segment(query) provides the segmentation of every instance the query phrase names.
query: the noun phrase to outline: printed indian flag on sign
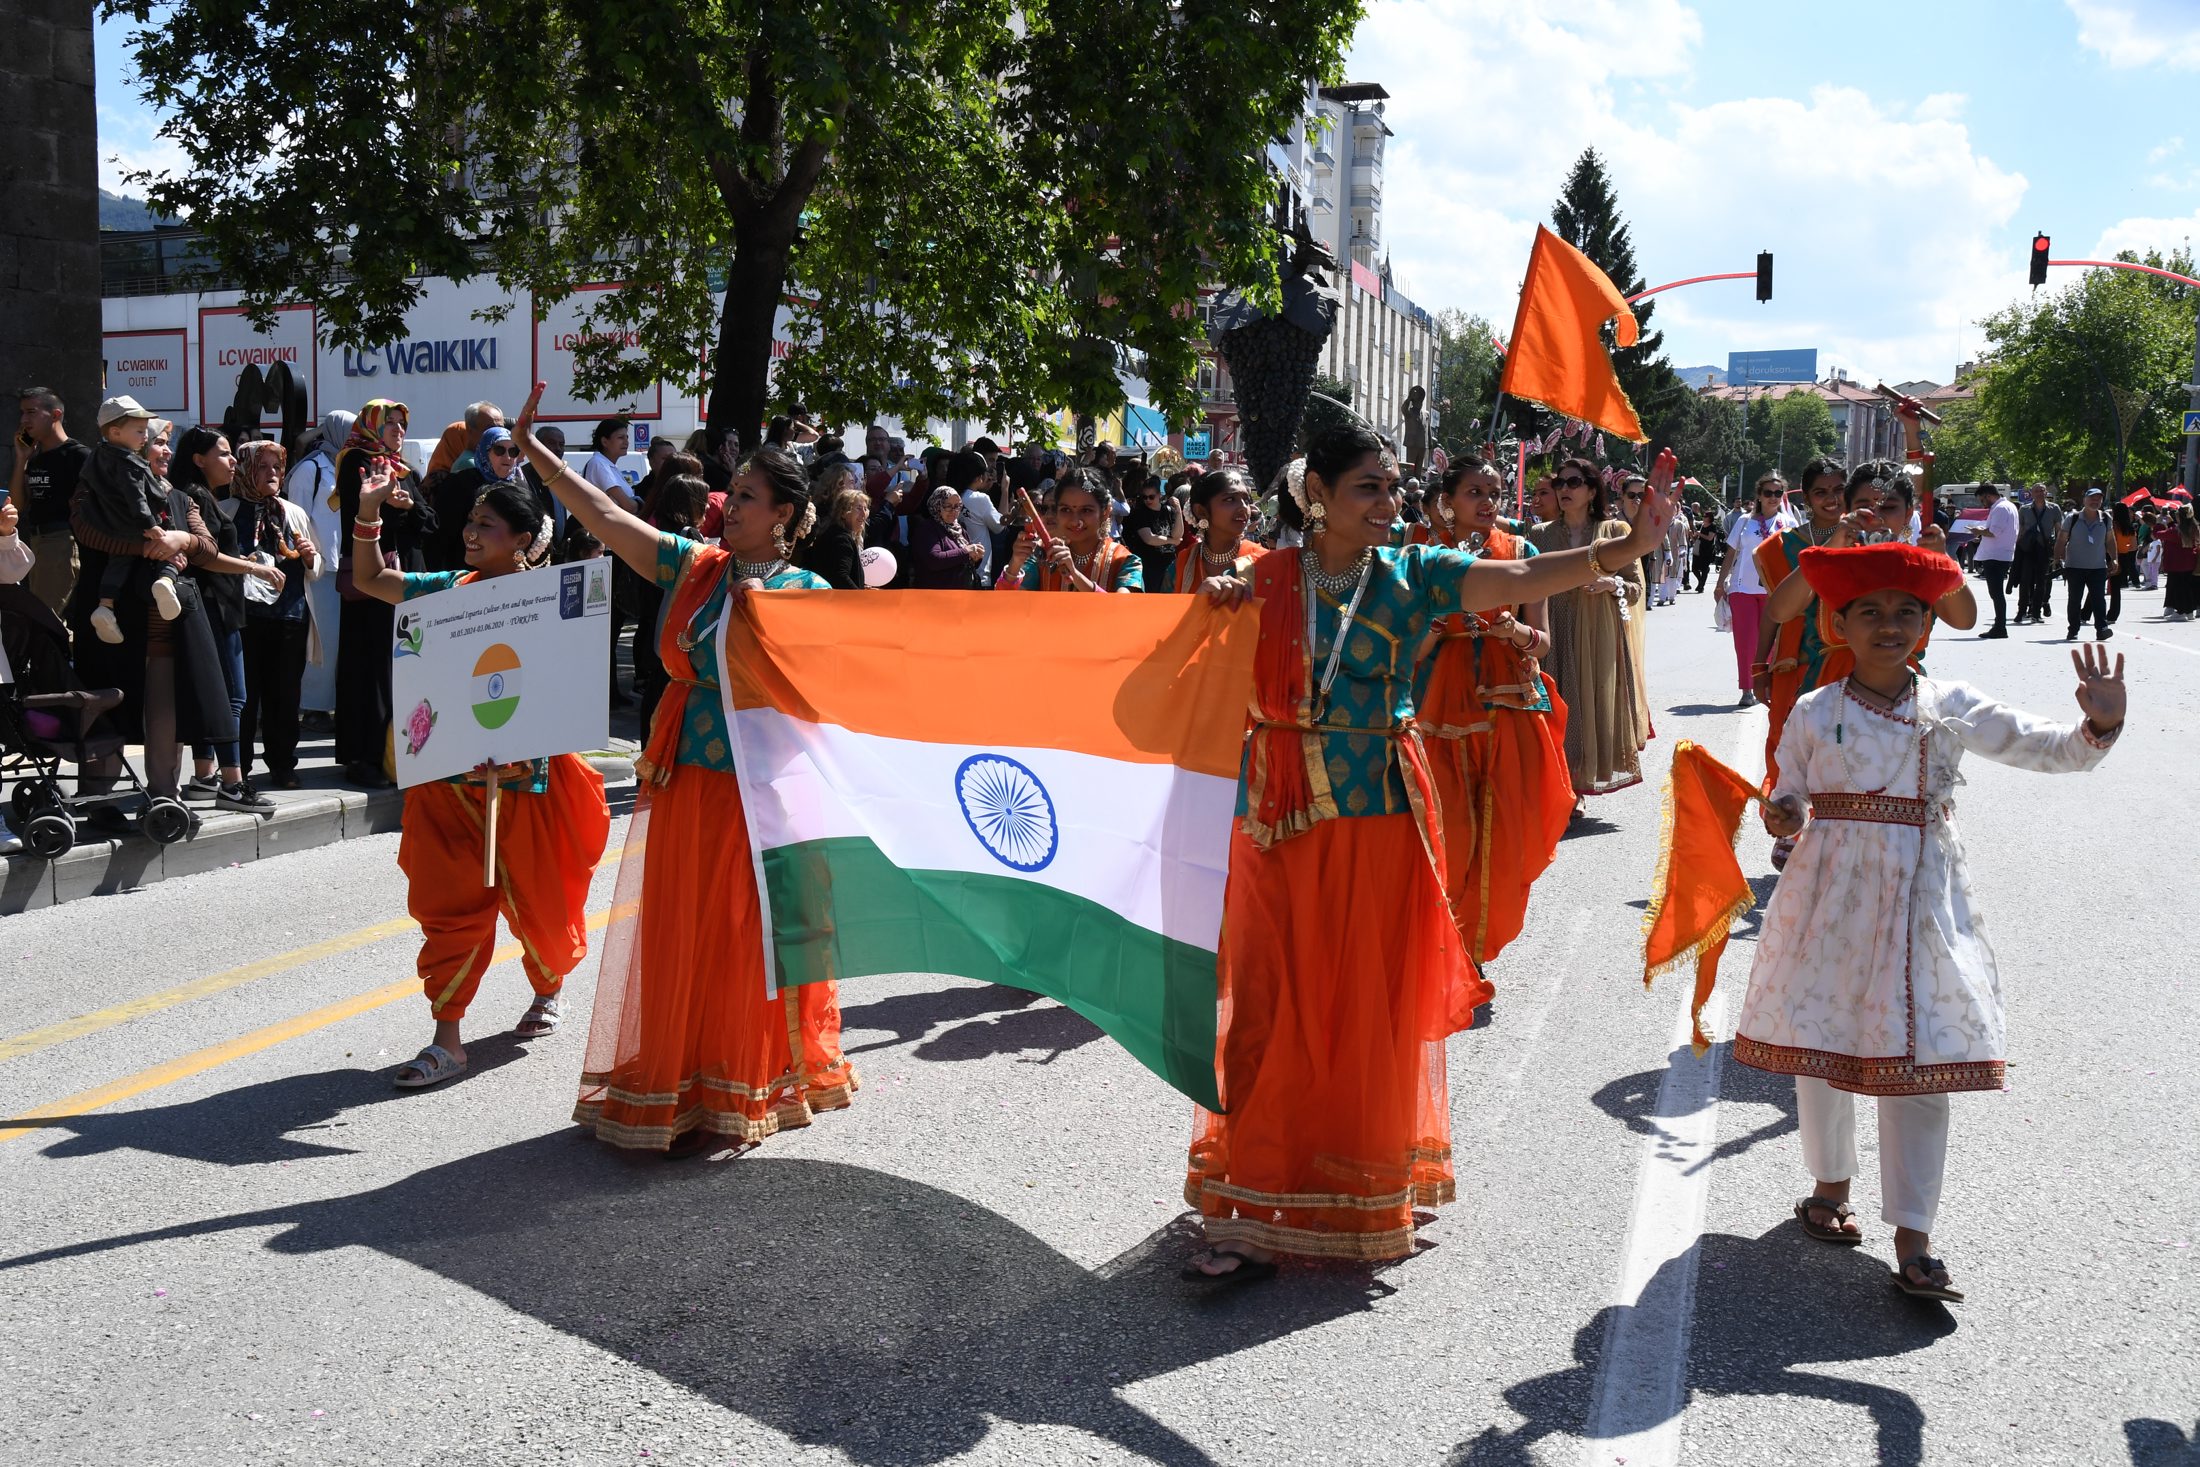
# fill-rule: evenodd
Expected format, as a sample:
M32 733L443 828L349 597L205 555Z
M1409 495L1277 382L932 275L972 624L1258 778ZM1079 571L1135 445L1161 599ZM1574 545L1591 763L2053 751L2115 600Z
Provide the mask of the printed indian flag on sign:
M941 972L1021 987L1055 998L1092 1020L1170 1085L1216 1109L1216 969L1232 821L1257 627L1253 611L1219 612L1201 598L910 592L788 592L753 595L720 629L727 710L764 904L769 973L782 985L901 972Z

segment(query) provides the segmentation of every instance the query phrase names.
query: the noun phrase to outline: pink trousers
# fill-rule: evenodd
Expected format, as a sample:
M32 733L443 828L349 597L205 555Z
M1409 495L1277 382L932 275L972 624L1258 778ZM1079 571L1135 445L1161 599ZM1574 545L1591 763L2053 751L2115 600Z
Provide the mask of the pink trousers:
M1752 690L1751 666L1756 659L1765 606L1769 598L1767 593L1743 593L1729 592L1727 599L1737 660L1738 689L1746 693Z

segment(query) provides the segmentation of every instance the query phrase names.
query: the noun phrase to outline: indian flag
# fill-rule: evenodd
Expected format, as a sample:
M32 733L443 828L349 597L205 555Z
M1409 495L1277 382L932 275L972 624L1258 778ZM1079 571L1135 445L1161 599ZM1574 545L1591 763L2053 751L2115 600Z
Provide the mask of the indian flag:
M473 715L483 728L495 730L508 722L518 707L521 695L520 660L513 647L498 642L486 648L477 659L473 670L471 695Z
M1217 612L1203 598L793 591L749 597L747 614L723 619L719 664L763 901L771 979L778 986L910 971L947 973L1039 991L1082 1013L1180 1092L1215 1109L1216 953L1257 627L1253 611Z

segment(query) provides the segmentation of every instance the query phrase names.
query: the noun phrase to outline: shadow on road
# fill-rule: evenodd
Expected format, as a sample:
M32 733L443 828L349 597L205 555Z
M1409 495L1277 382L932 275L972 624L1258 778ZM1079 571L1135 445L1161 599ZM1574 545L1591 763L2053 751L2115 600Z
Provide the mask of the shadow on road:
M946 1191L876 1170L825 1161L752 1155L729 1163L677 1165L616 1153L568 1130L452 1162L374 1191L78 1244L0 1262L0 1273L154 1241L276 1226L266 1247L299 1256L367 1246L479 1292L794 1438L878 1467L920 1467L971 1450L998 1421L1075 1428L1168 1467L1206 1467L1207 1453L1123 1398L1122 1389L1366 1309L1391 1289L1365 1270L1293 1269L1282 1285L1205 1299L1191 1294L1175 1273L1195 1245L1196 1223L1182 1217L1095 1271L1076 1263L1008 1219Z
M1043 1000L1035 993L995 984L972 987L960 985L914 993L901 994L842 1008L843 1031L887 1030L893 1037L844 1048L849 1056L928 1040L943 1025L988 1017L1001 1012L1025 1009ZM850 989L842 988L844 999Z
M1733 703L1700 703L1671 706L1665 712L1680 717L1695 717L1730 714L1742 711Z
M1710 1233L1699 1239L1692 1350L1683 1394L1734 1395L1799 1397L1858 1407L1869 1414L1876 1432L1878 1463L1909 1467L1921 1461L1924 1412L1907 1392L1798 1368L1808 1364L1885 1358L1927 1347L1956 1330L1947 1309L1906 1299L1891 1289L1886 1265L1859 1251L1811 1244L1791 1220L1757 1239ZM1611 1306L1597 1312L1575 1335L1574 1368L1519 1383L1504 1391L1506 1402L1527 1420L1507 1433L1493 1426L1455 1448L1448 1467L1523 1467L1538 1460L1537 1444L1550 1436L1582 1434L1592 1405L1598 1361L1615 1324L1631 1306ZM1600 1423L1612 1438L1652 1429L1669 1419L1658 1407L1636 1407L1643 1414ZM1644 1298L1664 1298L1672 1292L1668 1272L1687 1266L1686 1255L1667 1264L1644 1290Z
M2200 1467L2200 1420L2196 1424L2190 1436L2177 1424L2151 1418L2136 1418L2124 1423L2124 1432L2133 1467Z
M339 1144L346 1110L409 1097L389 1082L398 1060L386 1067L378 1070L349 1068L286 1076L185 1102L118 1113L95 1112L46 1120L29 1117L0 1121L0 1126L35 1124L54 1139L41 1150L46 1157L68 1159L127 1149L221 1165L244 1166L351 1153ZM510 1033L488 1035L466 1044L469 1077L523 1058L526 1045Z
M1731 1062L1731 1041L1721 1041L1714 1046L1721 1063L1721 1101L1773 1106L1781 1115L1754 1130L1721 1142L1711 1154L1687 1169L1691 1175L1723 1160L1797 1130L1795 1089L1791 1077L1770 1074ZM1662 1067L1612 1080L1592 1094L1592 1103L1636 1133L1672 1143L1676 1140L1660 1122L1681 1117L1656 1113L1661 1084L1668 1070ZM1671 1052L1669 1063L1696 1063L1684 1045Z

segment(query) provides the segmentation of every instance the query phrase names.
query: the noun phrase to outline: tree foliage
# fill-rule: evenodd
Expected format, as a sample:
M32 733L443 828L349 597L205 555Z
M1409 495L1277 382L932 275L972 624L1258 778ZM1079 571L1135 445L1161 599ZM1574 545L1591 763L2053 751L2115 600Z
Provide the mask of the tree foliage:
M1749 417L1749 473L1752 478L1774 467L1790 485L1800 485L1802 466L1816 455L1835 453L1841 446L1841 437L1826 401L1814 392L1799 389L1762 404L1753 404Z
M1493 325L1486 318L1454 309L1439 310L1435 318L1440 367L1431 396L1440 416L1436 441L1450 456L1477 449L1485 439L1502 359L1497 350Z
M1988 347L1978 387L1977 426L2007 454L2010 467L2026 478L2107 480L2117 475L2118 404L2133 411L2123 477L2173 475L2182 448L2181 415L2186 405L2200 292L2171 281L2127 271L2090 270L2054 293L2005 308L1984 321ZM2172 256L2122 254L2119 258L2192 275L2193 255L2182 249Z
M1689 392L1681 403L1663 418L1653 437L1653 446L1661 443L1672 448L1685 475L1696 477L1715 491L1722 477L1732 473L1741 455L1743 440L1740 409L1735 402Z
M490 276L544 308L589 282L626 281L626 291L595 293L576 367L583 391L615 396L659 378L689 384L709 357L711 427L751 433L765 412L774 314L791 304L793 343L777 384L832 416L977 417L1003 427L1061 406L1098 413L1121 403L1116 367L1125 352L1144 356L1158 404L1175 417L1194 412L1199 287L1219 282L1272 298L1284 246L1262 150L1295 124L1309 79L1334 75L1362 7L1283 0L1252 7L1213 0L943 0L929 5L831 0L626 0L612 11L577 0L313 0L180 0L135 43L141 88L188 164L145 180L153 203L204 230L225 275L246 282L248 309L311 298L332 342L365 348L397 338L427 276ZM154 0L101 0L104 9L146 21Z
M1940 483L2017 482L2024 477L2015 454L1995 435L1987 423L1984 404L1977 398L1955 400L1942 410L1943 422L1928 431L1927 442L1935 456L1934 477Z

